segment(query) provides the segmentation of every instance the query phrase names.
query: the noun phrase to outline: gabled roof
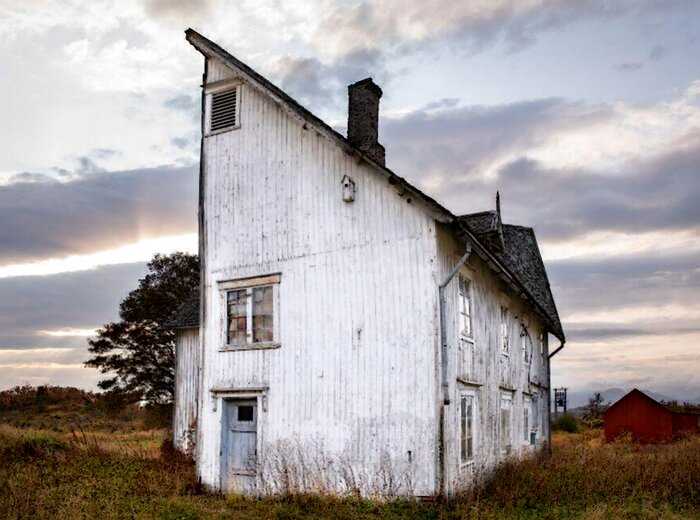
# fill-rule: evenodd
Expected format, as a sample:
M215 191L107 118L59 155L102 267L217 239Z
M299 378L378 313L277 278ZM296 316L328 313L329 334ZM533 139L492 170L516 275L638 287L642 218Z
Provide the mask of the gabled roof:
M633 396L637 396L641 397L653 406L658 408L667 412L672 412L665 406L659 402L640 390L635 388L610 405L606 411L606 415L611 410L617 407L619 404L624 402Z
M610 405L606 411L606 414L612 409L617 407L619 404L624 402L634 395L639 396L653 406L675 415L700 415L700 412L692 411L694 410L686 411L674 410L673 408L662 403L653 398L644 392L636 388L635 388Z
M534 244L534 252L530 243L530 251L508 255L483 233L479 239L479 233L471 227L480 229L480 225L475 220L469 225L469 216L459 218L446 208L385 166L376 162L353 145L343 136L322 120L313 114L281 89L215 43L190 28L185 31L187 41L206 57L216 58L246 75L251 82L266 91L275 100L282 103L304 120L323 132L347 152L359 158L371 166L388 180L402 196L410 196L416 200L422 202L439 222L454 225L459 238L469 241L478 255L521 295L529 299L548 324L549 330L563 342L565 338L559 319L539 251L533 232L531 240ZM530 239L522 240L514 231L512 239L513 249L519 243L526 243ZM486 214L483 218L484 225L488 227L492 216Z
M525 287L530 296L538 302L549 319L552 328L551 332L557 337L562 338L564 334L543 261L539 249L534 230L528 227L500 223L500 219L496 211L490 211L459 217L479 236L488 244L495 242L494 236L500 236L501 247L491 247L493 253L518 279Z

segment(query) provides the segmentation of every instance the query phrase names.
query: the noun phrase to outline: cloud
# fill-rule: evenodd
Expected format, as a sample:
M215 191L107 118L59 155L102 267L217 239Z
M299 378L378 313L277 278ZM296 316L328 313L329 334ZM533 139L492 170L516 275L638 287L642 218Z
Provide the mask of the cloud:
M653 61L659 61L665 57L669 52L668 48L662 45L655 45L651 50L649 54L649 59Z
M3 297L0 301L0 349L57 348L86 349L86 337L79 335L48 335L40 332L47 331L94 329L106 322L117 318L120 301L131 289L135 288L139 279L146 273L145 263L133 263L104 267L85 271L44 276L19 277L0 279L0 293Z
M644 64L641 62L627 62L616 65L616 69L623 72L629 72L638 70L642 68Z
M0 186L0 219L3 223L0 233L0 265L92 252L116 247L145 238L194 232L196 223L197 167L165 167L113 172L102 172L92 167L88 159L72 180L64 181L35 175L15 177L11 183Z
M577 343L598 342L602 340L611 341L616 339L628 337L651 336L662 336L681 334L700 333L700 327L696 326L690 326L670 327L666 324L656 329L624 327L597 327L593 324L583 327L567 326L568 341Z
M168 99L162 104L167 108L173 109L179 111L185 112L189 115L193 113L199 115L200 109L200 104L193 96L185 94L181 94Z
M623 0L613 3L602 0L571 1L567 0L480 0L447 4L439 0L408 1L383 0L379 1L334 5L326 4L328 8L313 37L319 50L337 55L374 47L393 48L401 52L410 52L440 41L471 52L478 52L489 46L500 43L513 53L535 43L540 34L586 20L604 20L674 8L692 7L692 1L678 0L662 4L654 0Z
M460 194L475 182L495 171L498 167L536 147L544 145L555 136L567 131L584 129L612 118L615 112L607 105L592 105L555 98L549 98L492 106L476 106L456 107L451 100L446 106L444 100L398 117L383 118L380 124L380 137L387 150L387 162L399 173L415 180L429 190L441 195L456 188ZM465 184L461 188L454 184Z
M179 23L192 23L192 20L198 20L206 19L212 12L216 3L212 0L145 0L144 3L146 14L155 19L162 19L170 22Z
M494 191L501 188L505 219L511 222L533 224L542 240L553 242L572 239L597 232L642 233L696 229L700 218L700 184L697 180L697 166L700 161L700 109L694 83L677 100L652 106L596 105L553 98L491 106L460 106L433 110L419 109L400 116L383 118L380 124L380 137L387 150L387 163L458 214L492 208Z
M389 83L389 76L383 56L378 50L370 49L356 49L329 63L323 63L317 58L296 57L287 55L276 61L271 68L271 74L277 78L282 89L288 92L304 105L317 108L322 107L345 108L346 86L366 77L373 77L376 82L384 84Z

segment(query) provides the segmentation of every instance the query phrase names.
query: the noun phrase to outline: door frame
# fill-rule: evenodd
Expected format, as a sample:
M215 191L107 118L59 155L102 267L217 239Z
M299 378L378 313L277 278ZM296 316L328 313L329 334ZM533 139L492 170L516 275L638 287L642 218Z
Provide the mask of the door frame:
M213 411L217 413L218 432L217 439L218 448L216 453L218 453L218 463L216 465L218 476L219 487L223 492L223 481L221 471L222 463L221 458L223 450L222 441L222 431L224 426L224 410L223 401L228 400L252 400L256 401L257 416L256 447L258 456L256 460L260 461L263 455L263 442L265 426L265 421L267 409L267 393L268 387L256 387L254 388L214 388L210 390L212 401ZM254 475L250 475L257 482L260 476L260 467L259 463Z

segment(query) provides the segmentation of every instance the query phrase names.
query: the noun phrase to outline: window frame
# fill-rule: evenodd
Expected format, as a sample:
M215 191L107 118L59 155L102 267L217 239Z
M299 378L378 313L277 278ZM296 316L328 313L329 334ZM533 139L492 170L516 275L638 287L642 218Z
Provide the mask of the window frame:
M280 336L280 284L281 278L279 274L222 281L218 282L220 297L221 320L220 318L221 344L220 351L235 351L277 348L281 347ZM253 293L256 288L272 287L272 341L263 341L253 342ZM246 343L229 343L229 332L228 295L232 291L246 291Z
M459 392L458 423L458 445L457 449L460 468L465 468L474 464L476 456L478 437L478 407L477 392L474 390L462 390ZM471 401L471 423L468 422L469 417L465 409L464 418L462 415L462 407L464 400ZM466 441L471 438L471 457L470 458L467 451L463 453L463 447L466 448L467 444L463 445L463 441ZM467 432L467 424L471 424L471 431ZM471 437L467 435L471 432Z
M205 127L204 136L208 137L217 135L241 128L241 115L240 110L241 104L241 100L243 93L242 82L237 79L216 82L206 85L204 93L205 97L205 115L204 119ZM235 124L212 131L211 126L212 104L213 94L223 93L232 90L236 90Z
M463 274L460 274L458 278L457 296L458 312L457 310L458 332L459 338L474 343L473 297L472 284L472 280ZM468 332L465 334L463 326L465 316L468 324ZM463 305L464 301L468 304Z

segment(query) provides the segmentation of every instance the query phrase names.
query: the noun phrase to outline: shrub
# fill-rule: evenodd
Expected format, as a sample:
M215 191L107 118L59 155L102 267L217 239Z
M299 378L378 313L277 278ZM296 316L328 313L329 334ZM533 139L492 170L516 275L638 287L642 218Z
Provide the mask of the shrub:
M563 414L555 420L552 424L552 429L556 431L562 431L570 433L577 433L579 430L579 425L577 419L573 415L569 414Z

